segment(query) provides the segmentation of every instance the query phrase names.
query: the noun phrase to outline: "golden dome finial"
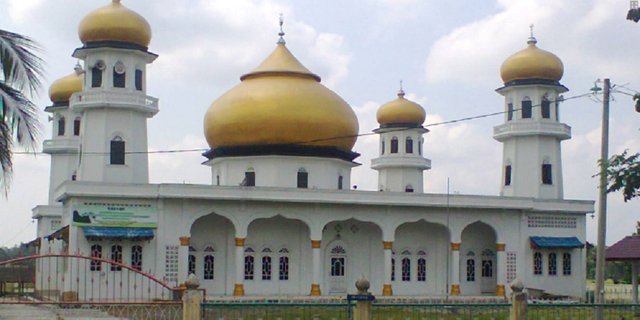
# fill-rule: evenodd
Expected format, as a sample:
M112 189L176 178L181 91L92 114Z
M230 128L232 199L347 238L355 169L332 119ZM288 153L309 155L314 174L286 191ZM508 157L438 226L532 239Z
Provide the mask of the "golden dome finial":
M403 83L401 79L400 84L400 89L397 94L398 98L395 99L380 106L376 114L377 120L381 127L398 126L418 127L422 125L425 120L426 114L424 109L419 104L404 98L405 93L402 87Z
M530 24L529 29L530 27L530 37L528 39L527 44L531 45L533 44L534 46L537 42L537 40L534 36L533 30L534 26L534 24Z
M399 81L400 85L399 92L398 90L397 96L401 98L405 96L405 92L403 90L403 81L401 80Z
M282 45L286 44L286 42L283 37L284 37L285 34L283 30L283 26L284 20L282 12L281 14L280 12L279 19L280 32L278 33L279 37L277 44L282 44Z

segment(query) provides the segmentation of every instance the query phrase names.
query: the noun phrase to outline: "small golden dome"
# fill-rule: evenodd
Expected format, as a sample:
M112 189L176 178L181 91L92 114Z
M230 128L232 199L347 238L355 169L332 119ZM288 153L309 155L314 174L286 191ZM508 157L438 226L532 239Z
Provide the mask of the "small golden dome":
M544 50L540 49L536 46L537 41L532 36L528 42L528 47L514 54L505 60L502 65L500 71L503 82L506 83L516 80L533 79L540 79L545 80L558 81L562 78L564 70L562 61L554 54Z
M146 47L148 47L151 37L151 28L147 21L140 15L122 5L119 0L113 0L111 4L104 6L93 11L83 18L79 26L79 38L85 46L88 42L105 41L114 41L130 43Z
M73 73L58 79L53 82L49 88L49 94L50 100L54 103L61 103L68 102L70 98L73 93L81 91L83 87L83 77L76 72Z
M424 109L418 104L405 98L404 97L404 93L401 89L398 94L398 98L382 105L377 112L377 121L382 126L397 124L404 125L414 125L421 126L425 120L426 114Z
M257 68L241 77L241 82L212 103L204 116L204 129L207 142L211 148L235 146L296 144L311 146L333 147L349 152L355 143L358 132L358 122L355 113L341 97L321 84L320 77L307 70L292 54L281 41L276 48Z

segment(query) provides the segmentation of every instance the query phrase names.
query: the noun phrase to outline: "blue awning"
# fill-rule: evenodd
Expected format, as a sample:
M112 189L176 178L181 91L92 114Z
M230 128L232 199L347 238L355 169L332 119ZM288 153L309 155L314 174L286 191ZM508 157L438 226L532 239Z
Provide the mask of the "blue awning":
M576 237L552 237L534 236L530 237L531 246L538 249L553 248L583 248L584 244Z
M113 227L91 226L82 226L81 228L83 229L85 237L89 240L110 239L123 239L144 240L148 240L153 239L154 235L153 228L121 227Z

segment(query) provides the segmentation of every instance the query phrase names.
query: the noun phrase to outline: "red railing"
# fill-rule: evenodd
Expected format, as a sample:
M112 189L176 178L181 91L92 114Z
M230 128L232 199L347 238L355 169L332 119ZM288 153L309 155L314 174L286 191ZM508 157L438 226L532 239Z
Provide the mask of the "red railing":
M78 254L55 254L51 253L18 258L0 262L0 274L4 274L0 282L0 304L18 303L35 304L85 303L96 304L135 304L147 302L160 303L174 303L179 297L180 290L172 287L150 274L121 263L103 258L89 257Z

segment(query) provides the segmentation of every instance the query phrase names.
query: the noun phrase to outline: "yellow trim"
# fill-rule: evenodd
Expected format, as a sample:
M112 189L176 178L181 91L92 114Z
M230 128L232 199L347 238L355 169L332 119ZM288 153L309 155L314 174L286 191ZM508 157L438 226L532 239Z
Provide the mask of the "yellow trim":
M391 241L383 241L383 249L386 250L391 250L393 245L393 242Z
M319 296L321 295L321 291L320 286L319 284L312 284L311 287L310 296Z
M506 245L507 244L501 243L496 243L496 251L505 251Z
M459 284L452 284L451 286L450 295L453 296L459 296L460 294L460 288Z
M496 296L505 296L505 286L500 284L496 286Z
M245 293L244 290L243 284L235 284L234 289L233 295L236 296L244 296Z
M383 287L382 295L385 296L392 296L393 294L392 285L390 284L384 284Z
M451 250L454 251L459 251L460 249L460 247L461 243L452 242L451 245Z
M312 248L316 249L321 247L321 240L311 240Z
M190 244L190 237L184 236L180 237L179 236L180 245L183 246L189 246Z

